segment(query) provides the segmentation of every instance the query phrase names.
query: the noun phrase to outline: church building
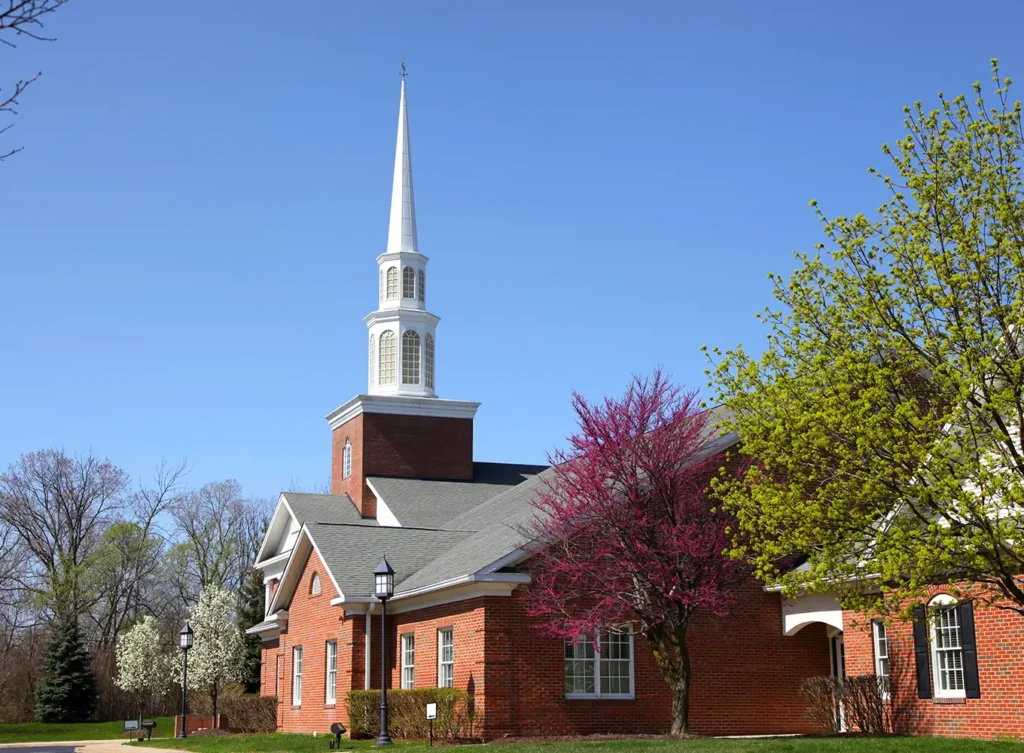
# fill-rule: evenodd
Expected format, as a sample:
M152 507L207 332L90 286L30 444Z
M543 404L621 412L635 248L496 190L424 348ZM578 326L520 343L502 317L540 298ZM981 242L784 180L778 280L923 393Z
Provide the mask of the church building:
M438 373L443 361L436 333L439 320L428 308L428 259L418 246L405 79L403 75L387 245L377 259L377 307L367 317L368 388L328 414L332 447L331 494L282 493L255 564L266 582L266 617L248 631L262 639L262 694L276 697L278 729L288 732L327 732L334 721L348 725L347 691L380 688L458 687L467 691L474 710L473 736L491 739L502 736L599 733L661 733L670 729L670 692L643 637L626 630L570 645L542 634L525 614L521 589L530 579L521 566L529 553L521 529L533 516L532 501L548 472L543 466L475 461L472 449L478 402L437 397ZM846 663L863 673L889 673L889 653L899 643L886 641L885 625L843 611L829 594L787 603L775 590L751 581L732 617L700 619L691 631L692 683L690 720L693 733L705 735L783 734L820 731L806 717L800 682L813 676L844 676ZM1024 690L1017 662L982 662L981 682L993 692L981 701L977 692L959 690L939 692L958 678L937 671L933 684L928 667L955 661L952 653L930 658L912 641L918 661L914 732L992 735L1023 730L999 721L999 703ZM381 604L373 595L373 570L385 554L395 570L395 594L388 602L386 647L381 645ZM978 657L970 654L965 641L974 641L974 614L958 606L956 636L969 681L977 682ZM734 435L716 439L721 452L738 441ZM381 677L381 648L387 649L387 677ZM896 635L908 636L909 627L895 627ZM844 645L844 627L851 639L849 653ZM944 706L933 705L931 686Z

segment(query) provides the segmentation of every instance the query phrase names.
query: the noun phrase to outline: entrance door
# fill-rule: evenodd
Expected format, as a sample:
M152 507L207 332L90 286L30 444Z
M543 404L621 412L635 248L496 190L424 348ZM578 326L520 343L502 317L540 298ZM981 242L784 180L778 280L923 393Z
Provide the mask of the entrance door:
M844 633L838 630L830 639L831 676L841 683L845 676ZM845 710L841 700L838 700L836 709L837 721L837 729L842 732L846 732L846 727Z

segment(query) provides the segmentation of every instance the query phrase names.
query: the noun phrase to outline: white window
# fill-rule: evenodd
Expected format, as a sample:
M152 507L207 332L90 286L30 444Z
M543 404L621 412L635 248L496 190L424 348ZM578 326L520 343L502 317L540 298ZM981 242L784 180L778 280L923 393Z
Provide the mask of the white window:
M396 376L396 337L394 331L388 330L380 334L379 355L379 366L378 370L379 378L379 384L384 385L388 385L395 384Z
M319 596L321 593L321 581L319 575L316 573L314 573L311 580L310 591L311 596Z
M350 477L352 472L352 448L350 440L346 439L346 440L343 452L343 477L346 478Z
M889 658L889 647L885 623L881 620L874 620L872 624L875 664L875 674L879 681L879 686L883 694L888 695L890 671Z
M337 644L336 640L326 641L326 681L325 698L326 704L331 705L336 703L337 658Z
M931 642L932 664L936 697L965 697L963 658L959 616L954 599L946 594L935 597L929 605L931 628Z
M376 337L371 333L369 343L369 384L374 385L376 362Z
M602 632L599 637L599 651L595 646L593 637L582 636L575 644L567 640L565 647L564 674L566 698L633 698L633 636L629 629Z
M301 705L302 699L302 647L293 647L293 675L292 698L292 703L295 707Z
M438 629L438 687L447 688L453 687L454 677L454 641L452 628Z
M420 270L418 274L418 280L419 284L418 291L418 298L420 302L425 302L425 274L424 270Z
M402 689L410 689L414 688L415 671L414 672L415 660L415 634L407 634L401 636L401 685Z
M397 299L398 297L398 271L397 267L391 267L387 269L386 280L386 296L388 300Z
M412 330L407 330L403 333L402 342L402 383L415 385L420 383L420 338L418 333Z
M435 351L434 340L433 335L427 334L425 339L424 376L424 383L427 388L434 389L434 365Z
M416 295L415 287L416 279L416 275L415 270L411 267L405 267L403 270L403 287L402 298L415 299Z

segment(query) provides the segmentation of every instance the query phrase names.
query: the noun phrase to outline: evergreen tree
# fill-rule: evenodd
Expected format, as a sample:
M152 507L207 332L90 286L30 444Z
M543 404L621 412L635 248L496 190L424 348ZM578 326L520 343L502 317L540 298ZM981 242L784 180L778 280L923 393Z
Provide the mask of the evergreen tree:
M238 616L238 627L243 631L262 621L265 615L265 588L260 572L252 569L244 581L241 590L241 600ZM259 694L261 683L261 638L255 635L245 635L245 654L243 664L243 677L241 681L246 693Z
M36 687L36 715L38 720L45 722L78 722L87 720L94 712L98 698L98 688L92 668L92 659L83 642L76 618L70 618L57 622L46 650L43 663L43 675Z

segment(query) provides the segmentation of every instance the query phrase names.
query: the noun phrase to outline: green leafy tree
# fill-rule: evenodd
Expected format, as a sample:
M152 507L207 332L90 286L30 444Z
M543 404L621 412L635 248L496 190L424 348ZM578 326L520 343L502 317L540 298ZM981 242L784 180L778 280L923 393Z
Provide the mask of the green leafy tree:
M238 627L242 632L263 620L265 613L265 588L260 571L252 570L243 582L238 618ZM262 642L258 635L245 635L245 644L241 681L246 693L256 694L260 693L261 677L261 656Z
M1010 99L1010 84L993 61L995 105L984 102L981 83L974 84L974 97L938 98L938 108L929 111L919 102L905 109L906 136L883 151L892 159L892 178L876 172L888 196L876 215L827 218L816 208L828 239L814 255L798 254L799 267L788 280L771 275L779 307L760 314L768 328L767 347L759 357L741 348L711 351L710 382L732 414L731 426L743 439L742 452L755 460L741 480L722 479L716 491L737 516L745 542L736 553L751 556L762 579L781 582L787 590L839 588L848 605L863 598L866 577L897 598L920 594L928 584L978 582L986 589L983 598L1024 613L1024 447L1020 429L1024 421L1024 195L1021 104ZM795 555L808 555L808 566L789 573L781 565Z
M76 619L65 619L56 623L43 660L43 675L36 688L36 716L42 722L78 722L88 720L95 708L98 697L96 679L92 670L92 659L84 644Z

